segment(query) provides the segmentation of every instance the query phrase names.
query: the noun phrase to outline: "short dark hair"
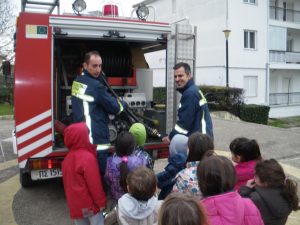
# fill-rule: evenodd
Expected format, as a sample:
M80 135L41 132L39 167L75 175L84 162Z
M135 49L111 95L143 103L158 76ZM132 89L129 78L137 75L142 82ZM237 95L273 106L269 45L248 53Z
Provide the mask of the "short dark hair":
M156 191L157 181L156 182L156 177L153 171L148 168L141 166L130 172L127 177L127 186L128 184L130 194L136 199L140 201L146 201L153 197Z
M214 145L213 141L207 134L203 134L199 132L195 132L189 137L188 142L188 146L189 150L187 160L187 162L200 161L203 157L203 156L208 150L212 150L214 149Z
M175 70L176 70L182 67L184 68L186 74L189 74L187 75L191 74L191 69L189 65L189 64L182 62L180 62L176 64L175 65L173 68Z
M217 195L233 190L234 187L237 181L237 177L235 169L231 161L223 156L217 156L213 155L203 159L199 164L197 168L197 172L198 184L201 191L204 197Z
M235 155L236 155L240 156L241 160L241 162L246 162L252 160L261 160L261 155L260 148L256 140L243 137L238 137L240 138L235 138L230 144L230 151Z
M160 209L158 219L158 225L198 225L209 224L205 211L201 203L193 196L189 194L177 193L172 193L165 199Z
M91 57L91 56L95 55L93 56L97 56L101 57L99 52L94 50L93 51L87 52L85 55L84 61L87 65L88 64Z

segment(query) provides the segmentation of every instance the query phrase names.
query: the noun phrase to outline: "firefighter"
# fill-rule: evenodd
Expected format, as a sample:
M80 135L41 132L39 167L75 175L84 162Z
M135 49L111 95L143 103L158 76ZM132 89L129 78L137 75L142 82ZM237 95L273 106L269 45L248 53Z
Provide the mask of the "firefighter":
M201 91L195 84L192 78L190 66L186 63L180 62L173 67L174 71L174 77L178 92L182 94L177 114L177 120L175 126L172 130L169 135L162 138L162 142L169 144L174 135L181 134L189 137L193 133L197 131L208 135L213 139L213 129L211 117L209 112L208 105L206 99Z
M118 114L122 112L127 105L125 103L118 100L112 96L102 82L101 76L102 68L102 60L98 51L90 51L85 56L83 67L83 74L74 80L72 86L72 109L74 122L80 122L85 121L86 124L90 131L89 135L91 143L97 145L97 156L101 177L103 178L106 166L106 160L108 156L108 150L110 146L109 135L109 130L108 126L109 122L109 114Z

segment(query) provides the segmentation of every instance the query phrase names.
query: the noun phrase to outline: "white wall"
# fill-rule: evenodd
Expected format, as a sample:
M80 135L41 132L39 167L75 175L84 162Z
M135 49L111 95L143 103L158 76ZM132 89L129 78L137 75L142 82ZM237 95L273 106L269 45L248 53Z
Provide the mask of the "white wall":
M228 0L228 22L226 19L226 11L227 9L225 0L191 0L187 1L181 0L172 1L166 0L160 0L152 3L156 10L156 20L168 22L178 20L185 17L189 18L190 24L197 26L198 33L197 42L197 61L196 65L197 69L195 79L197 84L226 86L226 72L225 68L226 60L225 37L222 31L227 28L231 29L231 33L229 37L229 80L230 86L243 88L243 76L252 74L253 70L260 71L254 74L258 76L258 96L254 99L252 98L246 101L252 101L258 103L264 103L265 99L266 77L266 70L265 66L268 58L267 37L267 32L268 28L267 19L268 5L267 1L258 1L258 5L245 4L240 0ZM257 41L255 50L244 49L244 29L257 31ZM154 74L161 72L161 64L152 60L153 64L148 62L151 68L156 68ZM165 55L156 56L156 61ZM176 2L176 7L172 6L172 2ZM155 75L155 80L162 75ZM176 13L172 12L175 8Z

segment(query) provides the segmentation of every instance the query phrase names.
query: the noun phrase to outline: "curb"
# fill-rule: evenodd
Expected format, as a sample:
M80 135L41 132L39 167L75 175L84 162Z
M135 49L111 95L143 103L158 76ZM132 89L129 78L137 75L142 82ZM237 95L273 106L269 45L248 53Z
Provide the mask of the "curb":
M14 119L14 116L12 115L1 115L0 118L0 120L10 120Z

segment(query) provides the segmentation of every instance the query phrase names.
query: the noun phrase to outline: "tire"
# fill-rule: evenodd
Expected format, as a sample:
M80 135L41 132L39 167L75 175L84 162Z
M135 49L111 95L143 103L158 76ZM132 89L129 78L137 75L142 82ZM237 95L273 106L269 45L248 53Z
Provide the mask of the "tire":
M23 188L27 188L32 187L34 182L33 181L31 178L30 174L27 172L23 172L21 169L20 171L20 183Z

